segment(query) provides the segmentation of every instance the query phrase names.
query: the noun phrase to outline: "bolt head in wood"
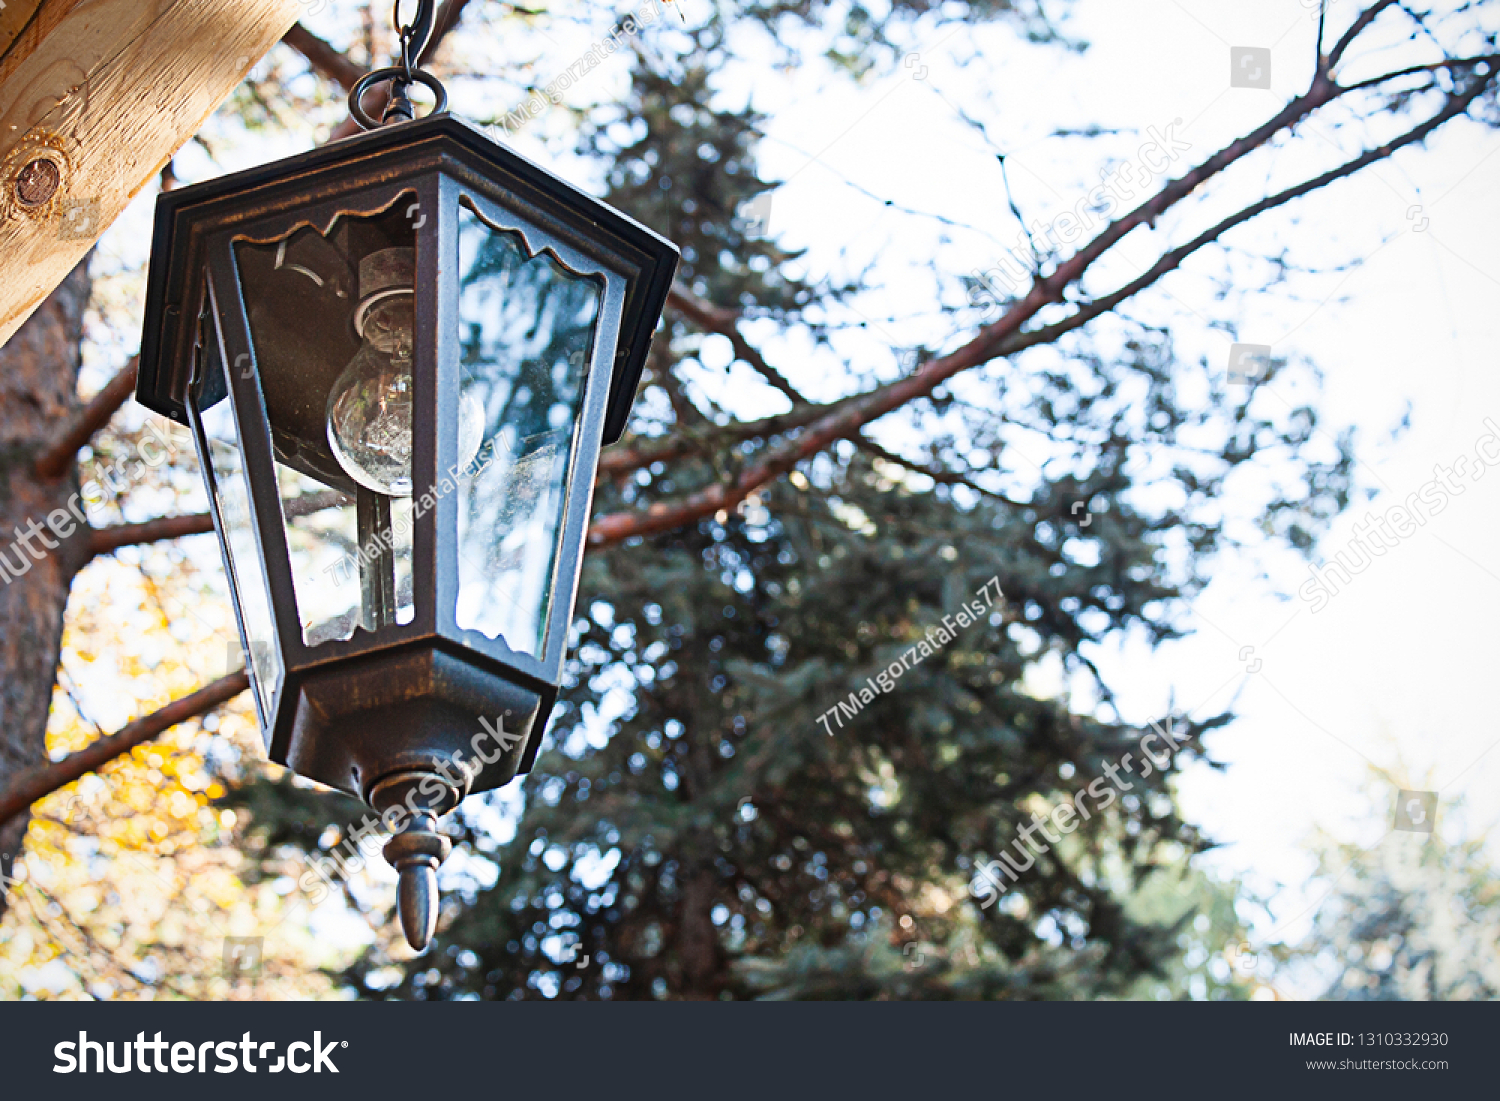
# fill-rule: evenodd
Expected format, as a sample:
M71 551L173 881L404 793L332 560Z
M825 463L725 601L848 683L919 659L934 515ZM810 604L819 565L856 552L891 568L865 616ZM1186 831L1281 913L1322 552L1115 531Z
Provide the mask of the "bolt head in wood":
M30 162L22 168L15 181L15 193L19 201L26 206L39 206L50 200L57 190L60 182L60 169L54 161L43 157Z

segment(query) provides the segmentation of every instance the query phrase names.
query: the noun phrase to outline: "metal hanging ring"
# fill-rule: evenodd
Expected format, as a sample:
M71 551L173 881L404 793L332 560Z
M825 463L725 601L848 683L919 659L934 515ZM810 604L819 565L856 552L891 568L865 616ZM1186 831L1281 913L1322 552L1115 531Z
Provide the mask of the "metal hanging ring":
M399 65L375 70L362 77L350 92L349 103L350 113L364 130L378 130L383 124L367 113L360 102L363 94L376 84L394 80L408 82L407 72ZM418 69L410 72L410 82L422 83L436 95L436 102L430 114L437 114L446 111L448 103L447 93L441 82L430 72Z

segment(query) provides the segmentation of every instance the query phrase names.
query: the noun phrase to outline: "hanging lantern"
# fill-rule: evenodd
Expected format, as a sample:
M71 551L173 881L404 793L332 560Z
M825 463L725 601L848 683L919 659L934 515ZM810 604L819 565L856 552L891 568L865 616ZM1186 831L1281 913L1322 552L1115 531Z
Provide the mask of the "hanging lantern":
M372 132L283 161L163 194L158 201L137 400L193 429L234 602L256 708L271 759L310 779L361 796L400 829L385 851L400 874L400 915L410 943L424 948L437 922L435 869L449 849L435 822L467 794L497 787L530 769L561 679L600 447L620 437L679 256L673 244L447 114L441 85L413 65L431 29L431 1L423 0L414 26L402 28L402 66L369 74L351 96L351 109ZM384 126L359 107L361 92L381 80L395 81ZM408 83L424 82L438 94L438 113L409 122Z

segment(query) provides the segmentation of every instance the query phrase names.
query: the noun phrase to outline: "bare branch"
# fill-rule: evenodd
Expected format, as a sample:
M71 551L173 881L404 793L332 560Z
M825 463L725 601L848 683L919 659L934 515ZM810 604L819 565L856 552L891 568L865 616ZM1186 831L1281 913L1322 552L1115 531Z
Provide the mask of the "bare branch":
M285 518L292 519L313 514L329 508L352 504L355 500L339 490L328 490L303 494L284 502Z
M851 440L857 447L885 462L902 467L925 476L940 484L963 485L977 493L1017 508L1026 508L1025 503L1017 501L1004 494L980 485L964 474L949 470L939 465L923 463L905 458L862 435Z
M174 726L223 704L248 688L248 675L238 670L129 724L114 734L97 740L63 759L20 774L0 791L0 824L5 822L48 794L97 770L121 754L158 736Z
M1037 283L1048 293L1048 301L1061 301L1063 289L1079 280L1087 268L1138 226L1151 223L1210 179L1265 144L1279 132L1292 127L1318 109L1348 93L1422 70L1426 67L1399 70L1347 86L1337 84L1329 73L1355 36L1396 0L1381 0L1362 14L1337 45L1327 65L1316 70L1308 91L1288 102L1284 108L1255 130L1227 146L1179 178L1168 182L1153 196L1106 227L1099 235ZM1491 56L1445 61L1430 67L1471 66L1494 61Z
M1209 176L1250 151L1252 138L1259 143L1343 91L1326 79L1315 78L1313 90L1289 105L1272 120L1180 180L1169 182L1155 198L1101 232L1100 236L1031 288L1007 313L954 352L923 364L911 375L839 405L732 479L670 502L657 502L645 510L597 516L590 525L589 545L595 548L681 526L737 505L747 495L843 437L855 442L865 425L911 401L931 394L938 386L959 373L994 358L1052 340L1119 305L1178 266L1184 258L1242 222L1353 173L1404 146L1422 140L1435 129L1463 113L1493 79L1492 75L1450 100L1444 110L1406 134L1317 177L1249 206L1164 256L1147 273L1110 296L1091 303L1060 323L1025 332L1021 327L1050 302L1060 301L1063 287L1081 276L1090 261L1123 235L1118 229L1144 209L1164 210Z
M206 513L156 518L149 521L108 526L94 530L89 534L88 558L113 552L121 547L174 539L213 531L212 516ZM286 518L291 519L350 503L350 499L340 491L331 490L303 495L285 503Z
M628 446L615 447L602 452L598 470L601 479L629 473L656 463L670 461L696 451L709 452L719 443L779 435L810 424L854 398L847 398L827 404L805 404L781 414L753 421L732 423L701 434L676 431L669 437L655 439L638 437Z
M1390 157L1396 150L1424 139L1443 124L1461 115L1484 90L1487 82L1477 81L1474 87L1464 94L1450 97L1447 105L1433 117L1402 135L1314 178L1265 198L1222 220L1184 244L1167 252L1147 271L1115 292L1092 301L1064 320L1023 334L1005 347L1005 354L1011 354L1024 348L1052 341L1092 319L1109 312L1180 265L1188 256L1218 239L1231 229L1265 212L1353 174L1373 163Z
M766 362L760 352L751 345L738 330L737 325L740 315L735 311L719 307L696 296L680 284L674 284L668 296L668 303L687 319L704 330L724 336L730 341L737 358L747 363L765 378L772 386L790 399L794 406L806 405L806 400L778 370Z
M121 547L180 538L214 531L210 514L203 513L159 518L143 522L112 525L96 529L90 533L87 550L89 558L113 552Z
M134 391L139 365L138 357L133 357L126 366L100 390L56 441L37 457L34 468L37 478L54 480L68 472L78 452L109 420Z
M363 75L363 70L325 40L309 31L298 22L283 37L282 42L298 52L304 57L315 72L341 87L347 94Z
M1151 223L1210 179L1271 140L1279 132L1294 125L1343 92L1320 70L1308 91L1288 102L1284 108L1255 130L1231 143L1179 178L1168 182L1153 196L1103 229L1095 238L1055 269L1052 274L1038 280L1027 300L1041 292L1049 302L1061 301L1064 288L1080 279L1091 265L1138 226Z
M1398 0L1378 0L1372 6L1361 13L1347 31L1336 43L1328 56L1326 64L1323 68L1323 72L1330 72L1337 65L1348 48L1359 35L1386 9L1395 4Z
M1408 75L1460 68L1472 68L1481 64L1493 65L1500 61L1500 53L1477 57L1460 59L1448 59L1428 64L1413 66L1390 72L1340 87L1346 93L1371 87Z

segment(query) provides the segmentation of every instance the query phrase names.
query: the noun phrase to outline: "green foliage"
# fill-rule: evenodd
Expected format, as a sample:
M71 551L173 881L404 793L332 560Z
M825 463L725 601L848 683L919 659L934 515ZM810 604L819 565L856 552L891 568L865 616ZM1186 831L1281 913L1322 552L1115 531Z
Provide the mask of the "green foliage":
M1164 975L1187 911L1156 922L1131 916L1137 882L1164 848L1177 860L1205 844L1176 814L1159 771L1108 812L1095 815L1013 889L1014 902L983 913L966 899L968 854L1006 845L1037 800L1068 801L1132 747L1142 731L1074 714L1060 698L1036 698L1023 688L1030 638L1068 659L1084 636L1079 595L1108 587L1108 568L1042 582L1051 553L1030 536L1036 516L988 506L957 510L946 494L903 490L855 460L826 494L782 484L746 515L590 558L584 581L592 612L578 620L574 686L553 724L554 745L527 780L529 799L517 840L497 855L499 882L456 912L439 955L408 981L419 996L574 991L607 996L796 994L1047 997L1124 993L1140 974ZM913 646L998 573L1007 601L914 668L831 737L817 716ZM913 975L897 963L904 941L945 945L956 974ZM1141 617L1140 605L1162 595L1154 585L1120 584L1120 619ZM603 729L598 711L624 685L630 711ZM587 955L582 971L551 962ZM853 512L882 519L850 526Z
M640 62L634 67L630 99L618 109L584 127L583 149L609 162L608 200L679 245L683 253L677 279L714 303L783 311L809 301L809 292L795 281L766 275L791 257L772 242L745 236L737 213L741 206L769 187L757 177L751 157L760 119L752 113L711 110L710 73L701 62L683 61L679 71L657 72ZM622 142L615 137L623 131L629 134Z

